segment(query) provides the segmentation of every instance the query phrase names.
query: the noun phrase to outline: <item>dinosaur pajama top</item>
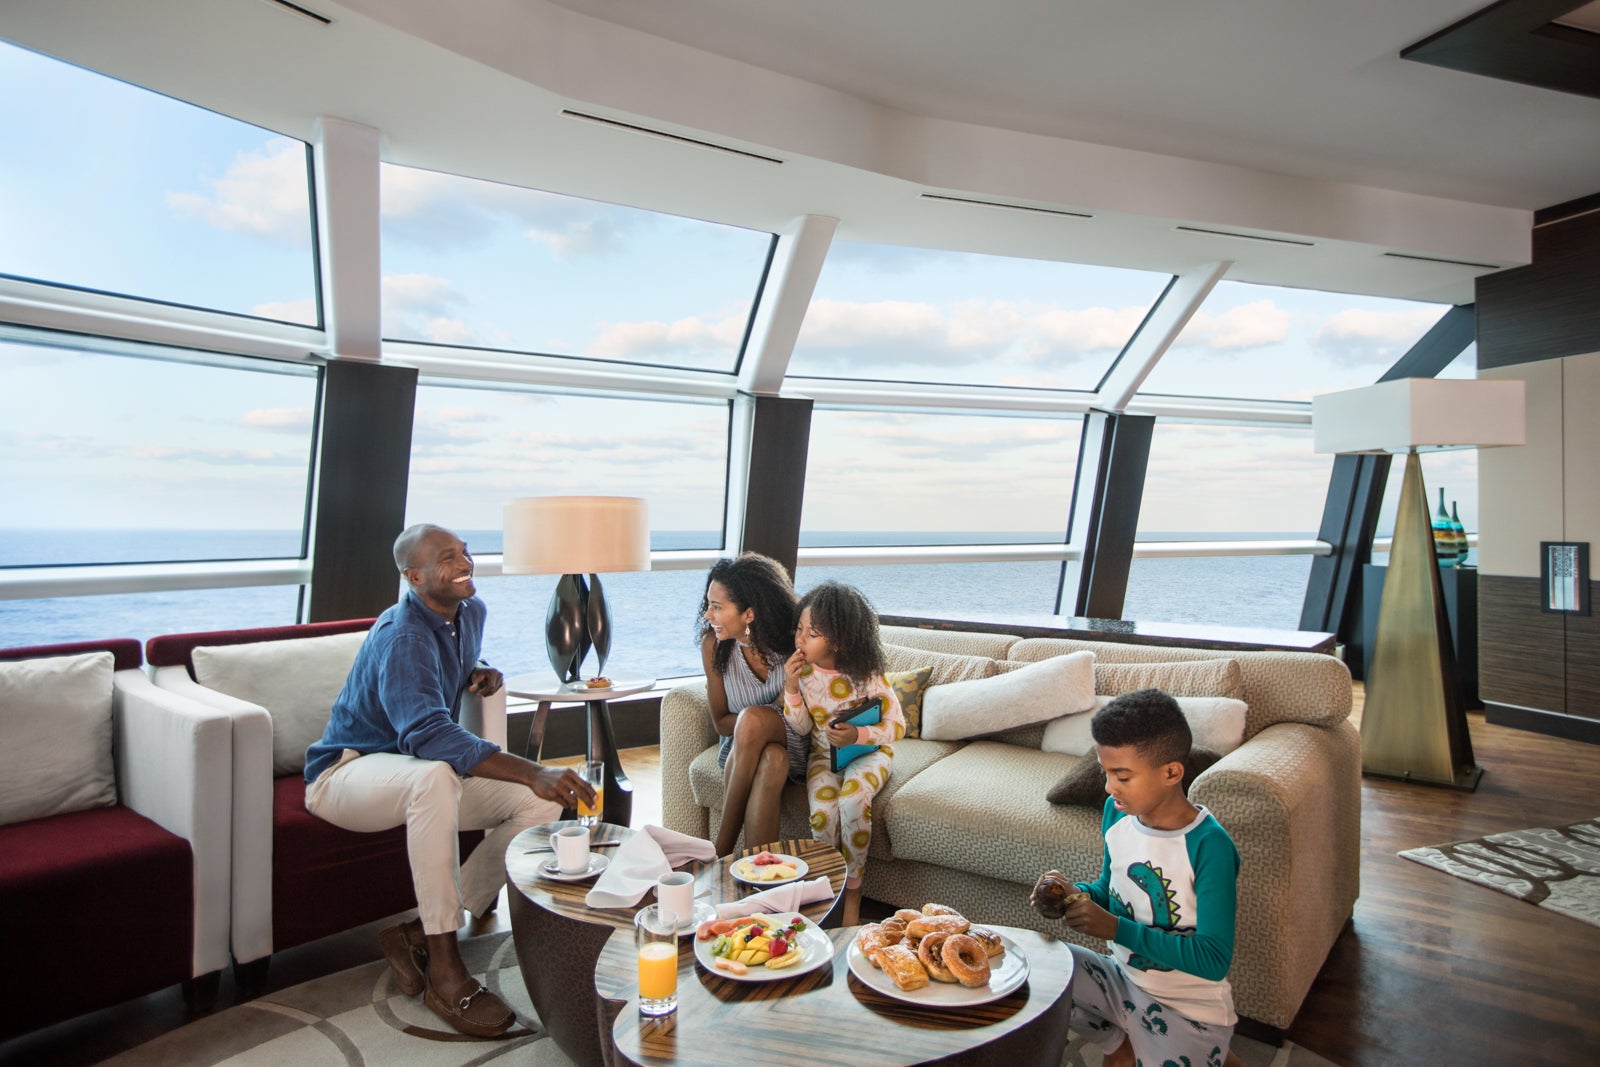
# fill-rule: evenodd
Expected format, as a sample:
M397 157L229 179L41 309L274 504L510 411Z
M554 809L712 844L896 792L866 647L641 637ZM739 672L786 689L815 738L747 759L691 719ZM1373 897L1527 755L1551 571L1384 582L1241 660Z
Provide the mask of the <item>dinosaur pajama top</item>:
M813 838L837 846L846 860L848 883L858 885L865 865L871 837L871 800L888 782L893 754L891 743L905 736L906 723L899 701L881 674L872 676L864 687L857 689L848 678L838 672L808 664L800 668L798 679L800 694L784 693L786 720L795 731L810 731L811 743L806 782ZM873 698L883 697L881 717L878 725L859 727L858 743L883 746L873 752L856 758L839 775L830 771L830 747L825 726L840 710Z

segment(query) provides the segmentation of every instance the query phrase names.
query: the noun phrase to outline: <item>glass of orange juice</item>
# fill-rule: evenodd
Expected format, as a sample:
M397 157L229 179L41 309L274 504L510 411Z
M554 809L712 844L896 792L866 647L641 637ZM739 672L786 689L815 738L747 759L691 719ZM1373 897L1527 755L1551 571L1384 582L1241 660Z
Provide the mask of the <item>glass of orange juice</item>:
M583 779L595 789L596 799L592 805L584 803L580 798L576 806L578 821L584 826L594 826L599 822L603 812L605 769L604 761L593 760L585 762L578 770Z
M665 1015L675 1011L677 1004L677 976L679 956L678 925L677 915L657 904L643 907L635 916L635 931L638 953L639 1005L641 1014L649 1016Z

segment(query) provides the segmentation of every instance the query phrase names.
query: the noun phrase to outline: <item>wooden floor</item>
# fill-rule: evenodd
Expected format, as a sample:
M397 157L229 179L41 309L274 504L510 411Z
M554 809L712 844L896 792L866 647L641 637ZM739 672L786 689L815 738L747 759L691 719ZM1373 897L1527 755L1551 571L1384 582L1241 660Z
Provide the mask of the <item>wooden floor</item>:
M1343 1067L1510 1065L1570 1067L1600 1063L1600 930L1399 858L1400 849L1534 826L1563 825L1600 815L1600 747L1488 725L1475 714L1470 727L1478 761L1487 769L1480 788L1471 794L1373 779L1363 780L1362 892L1352 925L1341 935L1288 1036ZM0 1045L0 1063L92 1064L183 1024L185 1017L178 991L169 990ZM380 957L374 924L275 956L268 985L278 989ZM622 757L635 786L635 825L660 821L660 762L657 748L628 749ZM466 935L510 928L505 905ZM236 992L225 978L221 1005L233 1004Z

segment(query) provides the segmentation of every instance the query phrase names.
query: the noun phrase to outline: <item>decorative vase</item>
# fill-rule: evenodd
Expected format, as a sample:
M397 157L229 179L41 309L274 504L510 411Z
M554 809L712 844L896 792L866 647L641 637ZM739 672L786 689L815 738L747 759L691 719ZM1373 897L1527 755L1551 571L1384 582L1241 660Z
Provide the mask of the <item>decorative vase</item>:
M1445 568L1453 567L1457 560L1457 544L1449 513L1445 505L1444 490L1441 486L1439 490L1439 504L1438 509L1432 521L1432 536L1438 565Z
M1465 529L1459 518L1458 501L1451 501L1451 523L1457 551L1456 567L1464 565L1470 550Z

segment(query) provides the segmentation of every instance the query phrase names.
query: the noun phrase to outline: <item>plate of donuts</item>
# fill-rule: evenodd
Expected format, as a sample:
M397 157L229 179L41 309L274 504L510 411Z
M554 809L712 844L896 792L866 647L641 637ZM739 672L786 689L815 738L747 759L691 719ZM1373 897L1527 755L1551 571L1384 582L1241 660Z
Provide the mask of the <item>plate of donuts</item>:
M919 913L906 909L897 914L900 926L893 919L863 926L847 948L847 964L852 974L862 983L885 996L909 1003L943 1007L956 1007L984 1004L1008 996L1027 980L1028 960L1011 938L951 913L913 918Z

